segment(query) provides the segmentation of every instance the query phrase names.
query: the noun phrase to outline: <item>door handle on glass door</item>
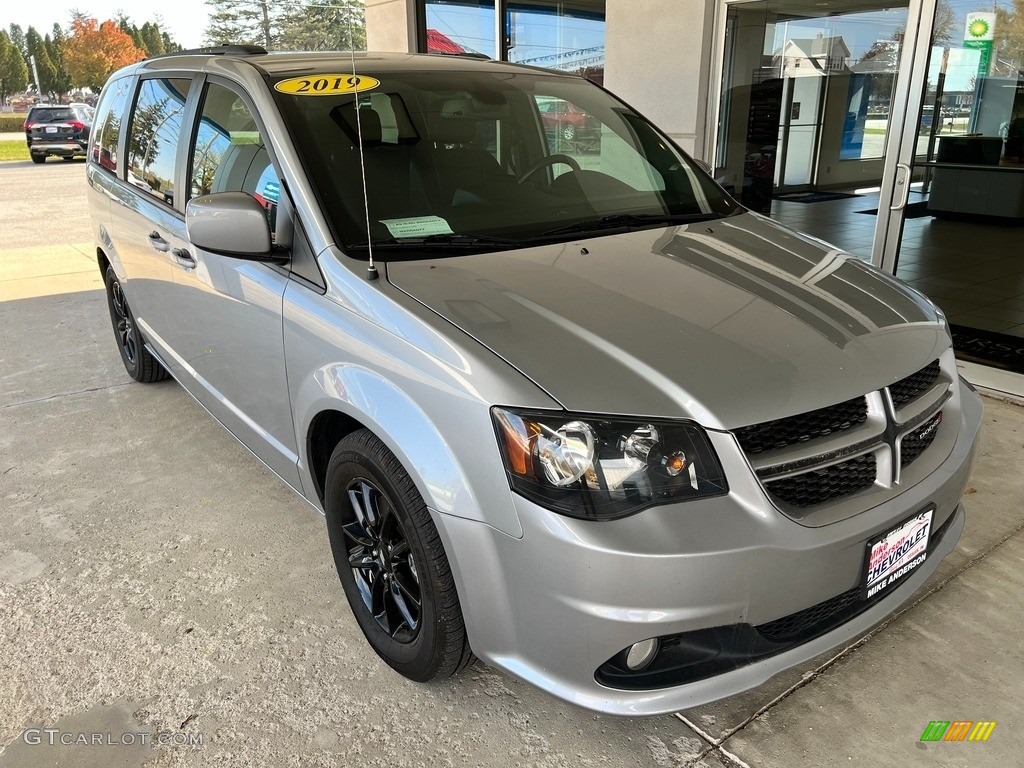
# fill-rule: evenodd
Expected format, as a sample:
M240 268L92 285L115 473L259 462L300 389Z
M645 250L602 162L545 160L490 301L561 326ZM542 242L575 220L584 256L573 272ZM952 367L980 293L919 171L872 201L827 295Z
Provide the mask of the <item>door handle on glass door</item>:
M148 234L148 238L151 245L155 250L162 252L167 252L169 249L169 243L162 237L160 233L155 230Z
M894 212L904 209L907 204L909 196L912 171L911 167L905 163L896 163L895 196L899 201L889 209Z

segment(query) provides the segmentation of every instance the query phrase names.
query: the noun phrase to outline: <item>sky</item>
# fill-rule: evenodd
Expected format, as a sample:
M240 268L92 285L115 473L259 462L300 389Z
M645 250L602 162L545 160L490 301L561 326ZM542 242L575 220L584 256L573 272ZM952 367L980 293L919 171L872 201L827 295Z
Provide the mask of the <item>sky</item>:
M24 30L33 25L41 35L48 33L56 22L66 29L70 23L72 10L78 10L101 21L115 17L118 11L123 11L135 23L140 26L147 21L162 19L161 27L166 29L174 40L186 48L202 46L209 10L202 0L68 0L36 4L31 2L5 3L0 13L0 26L6 29L12 23L19 24Z

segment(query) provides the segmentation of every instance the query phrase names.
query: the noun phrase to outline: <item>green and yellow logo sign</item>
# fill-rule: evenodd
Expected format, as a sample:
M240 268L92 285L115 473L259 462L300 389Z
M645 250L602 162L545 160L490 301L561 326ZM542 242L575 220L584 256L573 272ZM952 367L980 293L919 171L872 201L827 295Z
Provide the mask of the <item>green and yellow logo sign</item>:
M994 35L996 23L996 14L987 12L974 12L967 14L965 28L963 48L972 49L979 51L978 74L981 76L988 76L992 59Z
M988 741L997 723L993 721L930 721L919 739L923 742L937 742L941 741L952 742L981 742Z
M988 34L990 30L990 25L986 20L979 18L975 18L968 24L967 33L970 38L979 39L984 39Z

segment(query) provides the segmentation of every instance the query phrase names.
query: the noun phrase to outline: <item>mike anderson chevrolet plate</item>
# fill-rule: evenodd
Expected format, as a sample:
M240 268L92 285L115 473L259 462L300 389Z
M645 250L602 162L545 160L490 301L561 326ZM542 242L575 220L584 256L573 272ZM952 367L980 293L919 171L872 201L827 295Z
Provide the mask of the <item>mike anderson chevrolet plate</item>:
M881 537L868 544L867 573L865 583L865 597L871 597L901 579L922 564L927 556L928 543L934 507L930 507Z

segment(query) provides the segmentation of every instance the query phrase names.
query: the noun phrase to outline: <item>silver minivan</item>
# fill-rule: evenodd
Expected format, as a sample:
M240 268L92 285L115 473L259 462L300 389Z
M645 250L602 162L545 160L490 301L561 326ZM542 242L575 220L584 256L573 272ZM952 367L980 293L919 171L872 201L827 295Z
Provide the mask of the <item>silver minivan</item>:
M961 500L975 457L983 404L957 374L946 318L923 295L857 258L745 209L651 122L601 88L577 76L460 56L385 54L268 54L254 47L229 46L150 59L115 73L102 91L88 152L89 207L117 343L128 374L141 383L172 376L244 445L312 506L323 513L341 584L371 648L400 674L419 682L458 673L474 656L577 705L608 713L642 716L687 708L755 687L780 671L862 634L909 599L954 547L965 525ZM555 108L585 127L568 133L546 117Z

